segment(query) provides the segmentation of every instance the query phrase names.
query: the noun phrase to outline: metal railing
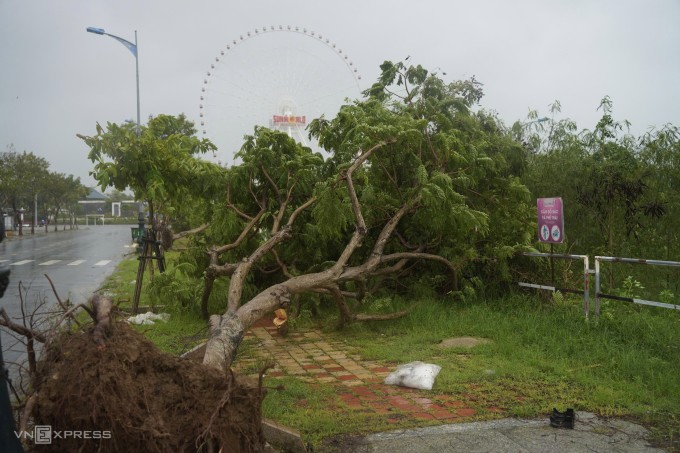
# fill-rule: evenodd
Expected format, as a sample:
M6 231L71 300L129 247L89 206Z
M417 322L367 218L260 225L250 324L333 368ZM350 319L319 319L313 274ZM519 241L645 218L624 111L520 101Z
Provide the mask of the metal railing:
M532 257L545 257L553 259L554 258L576 260L582 260L584 264L583 279L584 286L583 290L568 288L562 288L554 286L536 284L524 282L518 282L519 286L543 290L548 290L552 292L556 291L574 293L583 295L584 305L584 315L588 318L590 309L589 304L589 257L585 255L555 254L547 253L540 253L526 252L521 255Z
M680 305L671 304L629 297L620 296L602 293L600 291L600 262L622 263L665 266L676 267L680 267L680 262L656 260L652 260L629 258L595 256L595 315L599 317L600 307L600 299L603 298L630 302L642 305L646 305L680 310Z

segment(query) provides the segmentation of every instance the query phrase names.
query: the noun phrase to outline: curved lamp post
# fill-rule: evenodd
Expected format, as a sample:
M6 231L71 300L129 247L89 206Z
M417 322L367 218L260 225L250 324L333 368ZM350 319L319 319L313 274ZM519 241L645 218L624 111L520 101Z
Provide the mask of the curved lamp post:
M521 123L522 127L525 127L533 123L540 123L546 121L550 120L549 119L548 117L543 117L525 123Z
M95 34L108 36L116 40L122 44L134 55L136 62L136 79L137 101L137 124L136 133L138 137L140 134L140 107L139 84L139 74L138 55L137 36L137 32L135 29L135 40L134 44L124 39L114 35L106 33L104 29L93 27L87 27L86 31Z

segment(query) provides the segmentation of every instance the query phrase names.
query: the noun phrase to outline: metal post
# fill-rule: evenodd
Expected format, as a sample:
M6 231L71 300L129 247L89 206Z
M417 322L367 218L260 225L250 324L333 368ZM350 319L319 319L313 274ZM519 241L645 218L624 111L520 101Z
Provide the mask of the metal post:
M551 283L554 287L555 285L554 264L553 256L554 252L554 244L550 242L550 256L551 278Z
M38 198L37 191L34 195L34 210L33 223L32 234L34 234L35 227L36 229L37 227L37 211L38 213L37 206Z
M595 301L595 315L597 319L599 317L600 309L600 263L598 258L596 255L595 260L595 290L596 294Z
M137 123L136 134L138 138L141 133L140 99L139 80L138 50L137 39L137 32L135 29L135 40L134 44L118 36L108 33L106 33L104 29L93 27L87 27L87 32L88 32L100 35L105 35L115 39L126 47L135 56L136 64L136 79L137 101Z
M137 126L136 133L138 138L141 133L140 110L140 100L139 77L139 66L138 62L139 58L139 49L137 43L137 30L135 30L135 48L136 70L136 79L137 101Z
M590 317L589 316L589 281L589 259L587 255L584 258L584 313L586 318Z

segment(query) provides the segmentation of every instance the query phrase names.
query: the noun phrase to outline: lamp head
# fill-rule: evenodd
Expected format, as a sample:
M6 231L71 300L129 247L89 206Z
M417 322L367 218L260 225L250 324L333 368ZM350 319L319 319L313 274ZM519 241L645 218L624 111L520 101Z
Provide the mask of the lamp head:
M92 33L96 34L103 35L105 34L105 30L100 28L92 27L87 27L86 31Z

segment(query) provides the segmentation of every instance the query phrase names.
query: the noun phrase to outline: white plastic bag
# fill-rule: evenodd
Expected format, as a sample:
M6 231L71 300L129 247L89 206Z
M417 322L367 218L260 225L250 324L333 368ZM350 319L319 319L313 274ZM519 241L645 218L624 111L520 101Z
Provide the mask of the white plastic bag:
M148 312L127 318L127 321L132 324L141 325L152 325L156 321L161 321L166 322L170 319L170 314L164 313L156 314L152 312Z
M388 385L396 385L413 388L427 390L431 390L433 386L436 377L442 368L438 365L423 363L425 362L416 361L407 364L399 365L396 370L388 375L385 379L384 383Z

